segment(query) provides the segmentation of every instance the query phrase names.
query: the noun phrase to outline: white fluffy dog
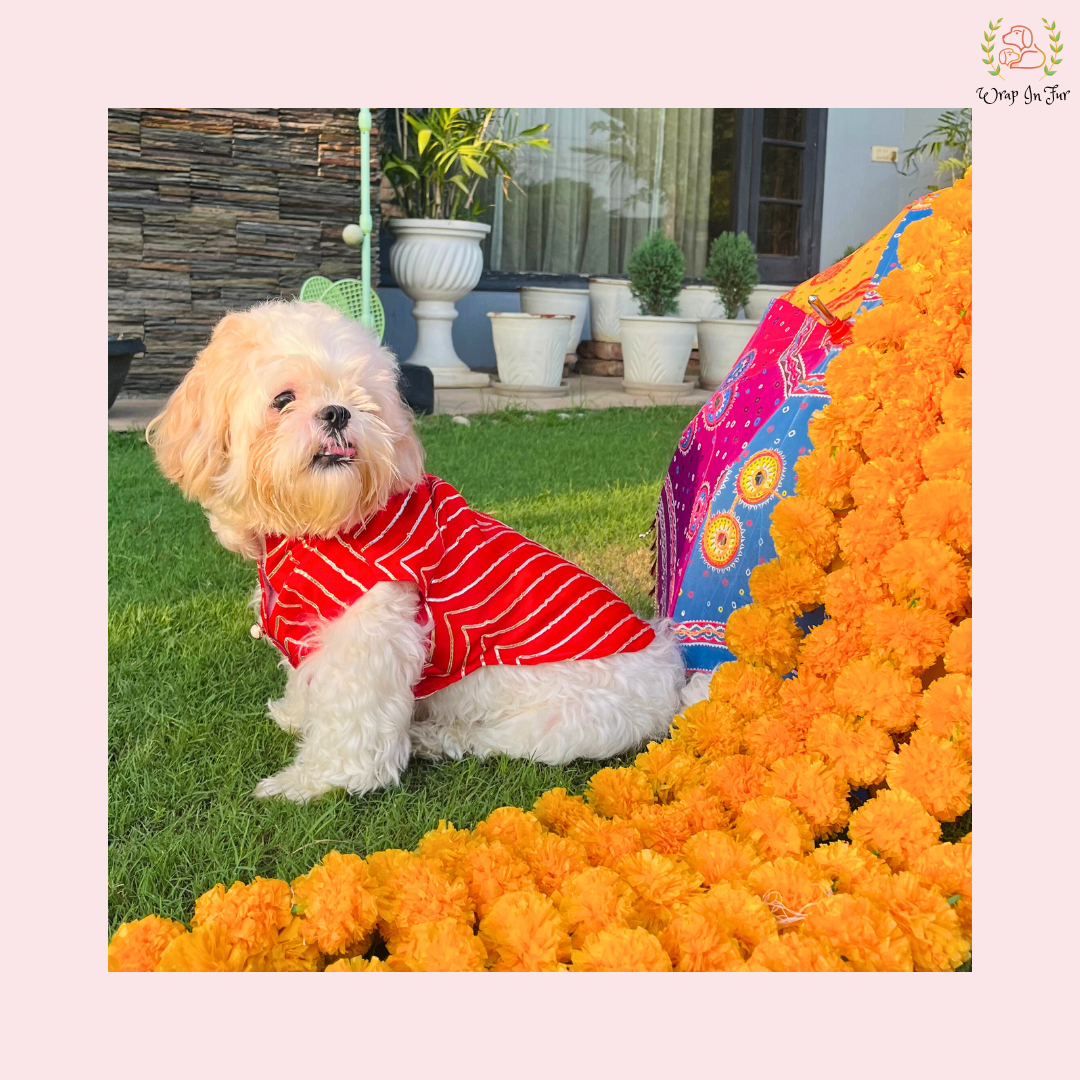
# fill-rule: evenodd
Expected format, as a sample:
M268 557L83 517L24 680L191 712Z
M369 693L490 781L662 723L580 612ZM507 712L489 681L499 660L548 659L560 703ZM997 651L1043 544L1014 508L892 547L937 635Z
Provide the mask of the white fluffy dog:
M465 543L459 535L449 538L455 519L552 565L515 586L553 621L573 619L569 597L584 590L605 617L626 607L593 578L486 516L473 513L450 486L422 472L422 450L397 387L395 361L360 324L321 304L277 301L224 317L194 366L146 432L164 474L207 511L211 527L222 545L259 562L262 628L292 661L284 696L268 707L278 725L299 735L299 752L291 765L257 784L255 796L283 795L301 803L339 786L357 795L397 782L413 751L427 757L502 754L558 764L580 757L606 758L666 732L686 678L678 648L663 625L645 626L627 608L618 629L585 658L542 662L514 652L507 633L482 635L483 659L473 646L471 669L432 683L436 592L449 574L432 577L406 566L406 573L354 581L356 596L323 606L278 592L271 563L284 550L318 560L318 544L345 538L347 550L374 574L383 563L348 546L370 535L369 522L400 517L398 507L432 498L439 535L427 540L428 551ZM270 628L305 603L314 610L297 616L307 635ZM492 581L504 580L479 554L468 573ZM617 652L619 634L636 628L637 644ZM315 592L311 576L298 569L292 581ZM551 583L571 571L574 585L565 593Z

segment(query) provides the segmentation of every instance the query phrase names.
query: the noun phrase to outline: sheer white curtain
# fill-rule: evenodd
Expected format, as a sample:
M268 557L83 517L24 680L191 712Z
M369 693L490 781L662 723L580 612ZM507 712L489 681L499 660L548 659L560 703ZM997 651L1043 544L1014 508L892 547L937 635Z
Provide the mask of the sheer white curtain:
M706 259L712 148L712 109L524 109L519 111L519 130L544 122L551 125L547 133L553 148L547 153L529 148L520 155L508 197L491 184L483 200L495 204L487 216L494 228L488 242L488 268L497 271L530 271L600 275L624 273L630 252L657 226L678 243L687 261L687 276L701 276Z

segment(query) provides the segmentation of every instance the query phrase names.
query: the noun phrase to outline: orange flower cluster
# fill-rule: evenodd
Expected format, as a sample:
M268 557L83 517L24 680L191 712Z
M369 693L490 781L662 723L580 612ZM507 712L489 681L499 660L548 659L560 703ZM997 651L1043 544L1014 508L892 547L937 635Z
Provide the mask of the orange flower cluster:
M365 858L332 852L300 879L217 885L197 901L191 928L152 916L120 927L109 945L109 970L546 971L814 971L953 970L971 956L971 833L958 843L941 843L941 822L955 821L971 804L971 190L970 175L933 199L934 213L901 234L898 269L881 283L882 305L857 320L852 343L831 363L826 379L833 400L810 424L815 450L799 464L795 495L780 501L771 518L778 558L750 575L753 603L730 615L726 640L738 659L715 671L708 698L675 716L669 740L650 744L631 767L598 770L582 798L558 788L539 797L531 812L504 806L469 831L442 822L411 851L383 851ZM828 618L804 638L793 619L823 603ZM852 788L867 796L852 811ZM377 935L387 955L372 954Z

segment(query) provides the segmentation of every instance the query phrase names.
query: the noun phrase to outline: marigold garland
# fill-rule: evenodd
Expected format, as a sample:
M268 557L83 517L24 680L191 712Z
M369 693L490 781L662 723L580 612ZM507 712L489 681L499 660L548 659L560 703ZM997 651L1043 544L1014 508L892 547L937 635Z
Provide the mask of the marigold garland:
M674 717L670 739L649 745L630 767L599 769L582 797L557 788L544 793L530 810L500 807L470 831L442 821L410 851L389 850L360 857L333 851L293 883L264 879L216 886L198 898L190 928L152 915L119 927L109 944L108 970L321 970L343 972L442 970L838 970L952 970L970 957L972 836L942 844L940 821L952 821L971 805L971 180L967 177L929 199L934 212L901 232L898 268L880 283L881 305L855 319L852 341L826 369L830 403L809 421L814 450L796 463L795 495L779 499L770 519L778 558L752 569L751 604L729 615L726 641L737 659L714 672L708 699ZM828 618L803 637L793 619L823 603Z

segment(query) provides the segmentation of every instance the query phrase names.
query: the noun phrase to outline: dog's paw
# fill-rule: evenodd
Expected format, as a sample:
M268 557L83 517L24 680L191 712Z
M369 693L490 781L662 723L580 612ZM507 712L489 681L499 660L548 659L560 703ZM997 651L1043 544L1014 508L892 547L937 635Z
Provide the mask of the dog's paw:
M254 797L262 799L279 795L298 803L305 803L332 789L331 784L314 776L302 769L291 765L276 774L260 781L252 793Z
M268 714L283 731L294 733L303 730L302 720L288 706L287 698L283 698L276 701L267 701Z

